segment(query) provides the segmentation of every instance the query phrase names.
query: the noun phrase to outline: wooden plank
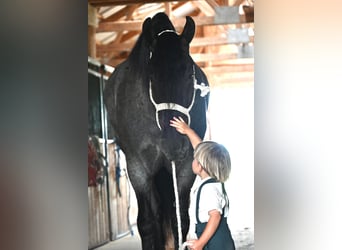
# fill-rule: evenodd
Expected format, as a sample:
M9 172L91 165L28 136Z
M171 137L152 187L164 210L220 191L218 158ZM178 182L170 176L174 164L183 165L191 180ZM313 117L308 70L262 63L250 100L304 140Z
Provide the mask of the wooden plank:
M88 3L92 5L97 7L108 6L123 5L127 5L139 3L151 3L170 2L175 2L171 0L88 0ZM236 0L232 6L237 6L241 5L244 1L245 0ZM179 0L176 2L184 1L188 1L186 0Z
M138 4L134 5L126 6L127 7L123 8L117 12L110 16L106 18L102 19L101 19L100 23L109 22L115 22L121 18L128 15L131 16L135 9L139 8L141 5L142 4Z
M170 3L168 2L164 4L165 8L165 13L170 17L172 17L172 8Z
M232 6L237 6L241 5L244 1L245 0L236 0Z
M207 77L211 88L218 86L227 85L237 84L238 85L250 85L250 86L254 85L254 73L243 73L245 72L240 73L220 74L210 74L206 72Z
M215 11L209 3L205 1L196 1L198 2L193 2L193 5L197 6L202 12L203 13L207 16L210 16L215 15Z
M237 43L228 41L228 39L229 38L217 36L219 37L195 37L192 42L191 41L190 47L194 47L211 46L221 45L234 44L239 44L240 42ZM253 42L254 38L255 37L250 37L250 42Z
M116 239L121 235L129 232L129 227L127 217L128 205L129 207L128 200L128 194L127 189L128 185L127 184L128 180L125 176L121 176L118 183L116 177L116 165L117 161L116 154L111 153L108 155L109 173L109 195L110 199L111 219L113 235L113 238ZM108 152L115 152L116 144L108 144ZM121 169L127 165L122 157L123 156L121 151L120 164ZM120 184L120 189L122 197L119 195L118 184Z
M254 65L252 64L238 64L234 65L230 65L211 67L206 67L202 68L206 73L211 74L218 74L233 73L250 72L248 73L254 72Z
M88 248L93 248L91 247L97 246L106 242L109 240L108 224L108 220L107 215L108 217L107 203L105 187L106 183L106 179L103 184L96 187L88 187L88 235L89 236L88 243Z
M213 53L192 53L191 56L196 63L206 62L209 61L213 62L211 66L220 67L221 65L237 67L241 66L242 67L247 67L247 68L253 65L254 68L254 58L237 58L237 54L227 53L219 53L221 54ZM113 67L117 66L120 63L126 59L127 58L114 58L106 57L110 60L106 62L101 62L104 64L108 64L113 65Z
M205 1L214 9L214 8L219 6L219 4L214 0L209 0Z
M144 20L133 20L135 21L129 20L131 21L124 21L106 22L102 22L100 23L98 29L97 27L97 32L116 32L130 30L141 30ZM195 21L196 26L217 25L219 25L215 23L215 16L203 16L199 17L193 17L194 23ZM182 18L171 18L171 20L176 30L182 30L185 24L186 20L183 16ZM245 15L240 15L240 23L245 23ZM220 23L220 25L227 24L231 24L229 23Z
M209 68L203 68L204 72L209 75L214 76L214 78L227 79L231 80L231 81L235 80L248 79L254 79L254 72L223 72L225 71L219 72L214 73L216 74L211 74L210 72L206 71L204 71L208 69Z
M88 0L88 3L96 7L108 6L121 5L127 5L139 3L150 3L169 2L174 2L171 0ZM185 0L177 0L180 1L187 1Z
M238 88L245 87L253 87L254 85L254 81L246 80L233 81L221 80L217 80L211 85L211 89L216 88L220 88L233 87L231 88L238 87Z
M134 45L135 45L135 41L133 42L124 42L119 44L113 43L112 43L105 45L97 45L96 47L97 57L102 57L104 54L114 52L130 52ZM227 38L223 37L202 37L200 38L194 38L190 45L191 49L192 47L196 47L215 46L220 45L235 44L233 43L229 43ZM254 38L252 36L250 42L253 42Z
M191 54L191 56L196 63L203 62L214 61L218 61L230 59L234 59L238 56L236 54L226 53L219 53L221 54L213 53L197 53L195 54Z

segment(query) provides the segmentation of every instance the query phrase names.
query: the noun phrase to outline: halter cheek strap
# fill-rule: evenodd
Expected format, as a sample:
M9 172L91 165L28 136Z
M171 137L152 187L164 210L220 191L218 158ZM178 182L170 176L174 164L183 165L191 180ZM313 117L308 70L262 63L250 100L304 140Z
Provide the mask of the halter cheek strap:
M191 103L190 104L187 108L175 103L158 103L158 104L154 101L152 93L152 84L150 79L149 86L149 93L150 99L154 106L156 111L156 121L158 126L160 130L162 130L160 125L159 120L158 112L164 110L174 110L183 113L188 119L188 124L190 127L191 119L190 115L189 113L194 103L197 88L201 91L200 97L204 97L208 94L210 90L209 86L206 86L205 83L197 84L197 80L195 74L195 67L193 64L193 74L192 76L194 85L194 89ZM177 32L173 30L168 29L160 32L156 35L159 36L169 32L178 34L177 33ZM152 56L152 50L150 53L150 60Z

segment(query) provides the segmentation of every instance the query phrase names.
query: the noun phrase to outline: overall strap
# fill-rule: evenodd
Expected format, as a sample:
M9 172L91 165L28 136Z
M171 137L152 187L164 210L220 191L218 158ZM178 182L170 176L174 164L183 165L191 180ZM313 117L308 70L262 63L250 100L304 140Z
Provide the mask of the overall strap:
M222 189L226 202L228 208L229 210L229 201L228 196L225 189L224 183L220 183L222 184Z
M197 223L201 223L199 219L198 212L199 205L200 195L201 190L204 185L208 183L215 183L217 182L214 178L210 178L212 179L209 179L202 183L198 189L196 200L196 217Z

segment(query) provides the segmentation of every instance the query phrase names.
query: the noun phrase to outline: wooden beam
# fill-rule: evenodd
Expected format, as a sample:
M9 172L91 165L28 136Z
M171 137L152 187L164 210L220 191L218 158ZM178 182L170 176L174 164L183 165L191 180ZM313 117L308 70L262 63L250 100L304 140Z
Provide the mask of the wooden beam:
M186 4L185 0L184 2L178 2L172 3L172 10L175 10L181 7Z
M214 10L215 8L216 7L221 6L214 0L208 0L206 1Z
M209 82L211 90L212 89L223 88L232 87L230 88L239 87L237 88L246 87L253 87L254 85L254 80L246 80L242 79L238 81L228 81L224 79L217 79L217 80ZM209 103L209 107L210 109L210 105Z
M245 76L249 76L249 77L253 75L254 77L254 65L252 64L231 64L229 65L218 66L212 67L204 67L202 68L206 73L211 74L217 75L228 74L241 74L244 73L242 72L247 73L243 75Z
M211 87L214 86L225 84L235 84L248 83L252 85L253 85L254 81L254 72L243 72L225 73L223 72L219 74L217 73L214 74L210 72L206 71L206 68L202 68L206 75L207 75L209 83Z
M128 5L140 3L151 3L170 2L174 2L171 0L88 0L88 3L96 7L110 6L119 5ZM187 1L185 0L177 0L180 1Z
M134 20L136 21L124 21L108 22L104 22L100 23L98 29L97 27L97 32L113 32L113 31L117 32L127 30L140 30L142 29L142 25L144 21L138 21ZM200 17L193 17L194 23L195 21L196 26L215 25L217 25L214 20L216 18L213 16L204 16ZM186 19L182 17L183 18L171 18L171 20L175 28L179 30L179 29L183 29L184 25L185 25ZM240 15L240 17L241 23L245 23L245 15ZM218 25L224 25L221 23Z
M228 38L224 37L220 37L218 36L216 37L195 37L192 42L191 41L190 47L207 46L225 45L230 44L235 44L228 41ZM250 38L250 42L253 42L254 38L255 37L248 37Z
M164 4L165 8L165 12L169 17L170 19L172 16L172 8L171 3L167 2L165 3Z
M142 5L140 4L135 4L137 5L133 5L127 6L119 11L110 16L106 18L101 20L100 23L109 22L114 22L127 15L131 15L134 11L136 9L140 7Z
M236 0L232 6L238 6L242 4L245 0Z
M117 51L115 52L126 51L131 51L136 42L137 41L134 41L130 42L125 42L117 44L113 42L106 45L97 45L96 49L97 53L97 57L101 57L105 53L112 52ZM229 43L227 38L221 37L202 37L200 38L194 38L190 45L191 48L196 47L200 47L213 46L222 45L235 44L233 43ZM254 41L254 37L250 37L252 42L252 38Z
M206 67L202 68L205 69L207 73L215 74L228 73L226 72L231 73L236 72L234 73L241 72L254 72L254 64L223 64L220 66L216 66ZM237 60L239 59L234 59ZM229 60L232 61L234 60Z
M97 9L88 4L88 56L95 58L96 56L96 39L97 13Z
M197 6L202 12L203 14L204 12L205 16L211 16L215 15L215 12L214 8L205 1L196 1L198 2L193 2L193 5Z
M218 74L226 72L254 72L254 58L236 58L236 55L227 53L225 54L191 54L192 58L196 63L200 64L207 61L212 61L214 62L211 67L204 67L209 73L214 74ZM106 63L111 65L114 67L126 59L126 57L121 57L118 55L115 56L113 53L105 56Z
M96 28L92 26L88 25L88 56L93 57L91 58L96 58L96 43L95 34Z

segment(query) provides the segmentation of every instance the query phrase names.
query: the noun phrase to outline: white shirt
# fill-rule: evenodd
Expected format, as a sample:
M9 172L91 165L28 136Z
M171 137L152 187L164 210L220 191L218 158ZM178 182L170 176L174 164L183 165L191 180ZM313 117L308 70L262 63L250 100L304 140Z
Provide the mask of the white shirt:
M209 183L204 185L201 190L200 197L198 214L200 222L207 222L209 219L209 211L214 210L219 211L221 215L223 207L225 207L224 211L224 216L227 216L228 212L228 207L224 205L226 205L226 200L222 191L222 184L219 182L215 183ZM187 239L196 239L197 237L195 231L195 225L197 224L196 215L196 201L198 189L202 183L211 178L212 177L208 177L202 180L197 176L193 185L190 192L190 205L188 210L190 219L190 225Z

